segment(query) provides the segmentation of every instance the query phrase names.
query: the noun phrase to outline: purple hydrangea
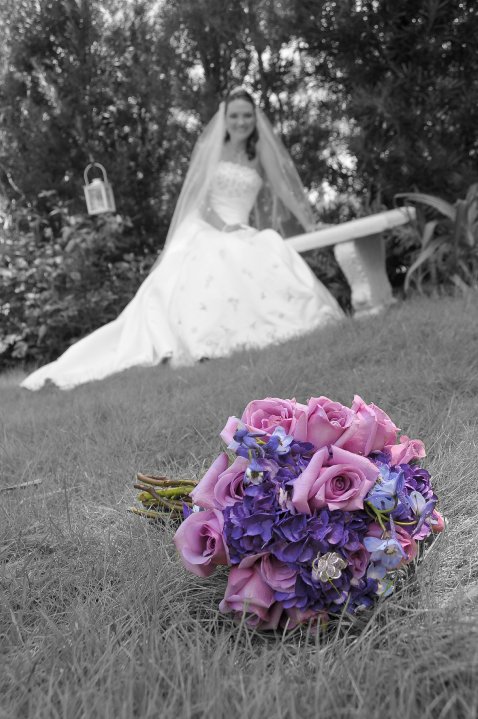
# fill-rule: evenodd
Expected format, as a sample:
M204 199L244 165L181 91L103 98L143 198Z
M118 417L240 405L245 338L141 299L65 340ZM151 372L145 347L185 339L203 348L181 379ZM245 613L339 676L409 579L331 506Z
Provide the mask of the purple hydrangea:
M258 561L267 563L266 579L271 566L278 567L288 581L276 584L271 579L267 590L282 608L310 616L311 612L329 615L345 612L353 613L371 607L379 596L386 596L392 592L397 568L410 560L404 548L429 535L436 501L428 472L414 463L392 465L392 453L386 448L373 452L367 457L379 468L379 476L364 500L364 508L353 511L331 510L326 505L307 514L298 510L293 503L294 484L309 464L316 450L312 443L296 440L280 425L270 434L260 431L251 431L241 423L228 448L248 460L241 487L242 497L221 510L224 521L223 534L230 562L234 567L247 560L243 566L248 567ZM411 536L410 543L404 540L407 533Z
M346 604L352 585L354 589L354 606L367 605L368 599L359 600L359 588L366 585L368 593L372 591L373 581L358 583L348 565L351 554L363 548L365 535L371 520L365 511L346 512L324 508L310 515L296 512L292 507L288 508L283 498L290 493L294 480L299 476L310 460L312 449L307 443L290 443L288 451L275 456L278 471L266 472L259 483L249 482L245 488L243 500L223 509L224 533L229 550L230 562L237 565L246 557L267 552L283 563L297 571L297 578L294 590L289 593L275 592L276 601L280 601L285 608L295 607L302 610L337 612ZM324 583L313 577L312 566L314 559L331 551L336 552L344 560L345 568L338 579Z

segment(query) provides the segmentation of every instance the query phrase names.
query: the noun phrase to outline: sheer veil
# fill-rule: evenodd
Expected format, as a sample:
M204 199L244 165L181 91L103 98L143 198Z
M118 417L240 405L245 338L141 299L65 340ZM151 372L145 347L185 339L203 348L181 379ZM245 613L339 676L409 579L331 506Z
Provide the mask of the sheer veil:
M314 224L314 217L303 186L292 159L262 111L256 107L256 123L259 137L256 148L263 174L264 183L253 211L254 223L258 229L272 228L282 233L284 222L293 214L305 229L310 229ZM202 209L206 204L209 185L220 158L226 132L225 119L225 102L221 102L218 110L199 137L192 154L188 171L174 211L163 252L153 266L153 270L162 258L177 244L181 244L181 224L187 219L200 218Z
M293 214L306 232L315 226L315 219L300 178L294 163L287 150L274 132L271 125L265 115L260 109L256 107L256 117L259 139L257 144L258 156L264 172L264 185L256 203L255 212L256 225L258 229L264 229L270 227L284 235L284 222Z

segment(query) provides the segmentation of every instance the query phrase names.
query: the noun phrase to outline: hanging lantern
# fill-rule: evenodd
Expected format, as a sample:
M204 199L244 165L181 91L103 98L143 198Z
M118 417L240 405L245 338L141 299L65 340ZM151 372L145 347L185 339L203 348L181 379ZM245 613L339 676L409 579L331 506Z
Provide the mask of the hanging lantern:
M88 165L84 172L85 185L84 190L88 214L93 215L97 215L102 213L115 211L115 202L112 187L108 181L105 169L100 163L93 162ZM88 172L93 167L97 167L101 169L104 179L94 178L90 183L88 179Z

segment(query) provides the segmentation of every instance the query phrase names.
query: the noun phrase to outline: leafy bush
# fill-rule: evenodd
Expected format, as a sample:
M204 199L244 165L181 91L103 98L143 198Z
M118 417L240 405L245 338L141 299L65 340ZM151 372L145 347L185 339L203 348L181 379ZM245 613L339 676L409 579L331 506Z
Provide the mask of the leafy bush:
M49 361L55 358L76 340L102 325L114 319L132 297L154 261L156 255L138 251L138 239L131 237L129 221L111 213L93 218L83 215L69 216L66 207L58 206L45 215L27 210L16 211L12 222L0 237L0 368L26 361Z
M386 272L394 291L400 294L404 294L403 290L406 276L408 269L414 261L420 248L420 242L415 228L413 224L409 223L389 230L384 233L384 237L386 250Z
M418 203L417 221L415 230L420 240L420 250L407 272L405 282L405 290L409 289L413 279L419 290L423 289L425 282L434 286L452 283L459 287L476 285L478 281L478 184L474 184L469 188L465 199L457 199L454 205L436 196L420 193L400 193L396 198Z

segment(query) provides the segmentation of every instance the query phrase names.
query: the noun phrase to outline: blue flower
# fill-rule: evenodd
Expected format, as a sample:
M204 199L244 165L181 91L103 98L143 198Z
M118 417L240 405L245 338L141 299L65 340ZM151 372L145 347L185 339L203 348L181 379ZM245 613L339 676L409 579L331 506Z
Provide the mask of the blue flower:
M412 491L409 496L409 501L412 512L418 519L417 524L413 531L412 536L416 534L420 531L426 520L433 513L437 500L433 498L427 501L419 491Z
M250 475L255 474L261 474L263 475L266 471L270 477L272 477L277 473L278 467L276 463L272 460L264 457L257 456L253 456L246 471L246 478L252 480Z
M278 425L275 429L264 448L267 453L282 455L290 453L290 447L294 440L293 436L287 434L284 428Z
M397 539L392 536L382 538L370 537L364 537L364 546L371 554L371 561L379 564L388 571L397 567L400 563L406 557L405 553Z
M367 570L367 577L371 579L382 580L387 572L386 567L381 564L371 562Z
M182 510L183 518L186 519L189 515L193 513L193 508L189 505L187 503L183 502L182 505Z
M398 467L391 468L384 464L378 464L380 473L374 485L366 497L365 501L380 511L391 511L396 507L399 495L403 494L404 482L404 472Z
M234 435L233 439L227 447L238 455L249 459L252 456L264 456L264 449L263 451L264 440L259 440L259 438L263 437L265 433L259 432L252 432L244 425L240 423Z
M351 613L374 606L373 605L376 599L378 584L377 580L367 576L359 579L352 579L349 594L349 599L347 607L347 611Z

